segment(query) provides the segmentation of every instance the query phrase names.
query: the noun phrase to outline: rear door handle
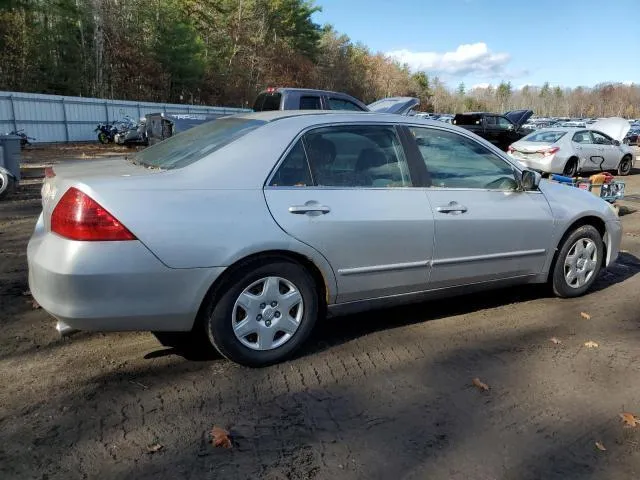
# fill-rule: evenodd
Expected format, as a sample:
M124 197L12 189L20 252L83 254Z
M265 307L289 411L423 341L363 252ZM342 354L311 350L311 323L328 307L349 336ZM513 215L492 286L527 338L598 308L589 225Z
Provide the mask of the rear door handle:
M320 205L316 203L308 203L304 205L294 205L289 207L289 212L293 214L301 214L320 215L329 213L331 211L330 207L324 205Z
M436 210L441 213L454 214L459 214L467 212L467 207L456 202L452 201L447 205L437 207Z

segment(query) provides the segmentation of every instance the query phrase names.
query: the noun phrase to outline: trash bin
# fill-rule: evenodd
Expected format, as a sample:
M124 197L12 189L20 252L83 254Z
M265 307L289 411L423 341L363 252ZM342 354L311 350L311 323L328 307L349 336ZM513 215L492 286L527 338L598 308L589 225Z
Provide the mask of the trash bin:
M20 137L13 135L0 135L0 200L9 194L15 185L17 185L20 179L20 158L21 152Z

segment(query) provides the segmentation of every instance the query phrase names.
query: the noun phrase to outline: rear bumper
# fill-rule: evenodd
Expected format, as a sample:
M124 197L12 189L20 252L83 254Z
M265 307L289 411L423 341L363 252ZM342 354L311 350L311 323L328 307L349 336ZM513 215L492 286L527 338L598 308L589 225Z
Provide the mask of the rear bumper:
M545 173L562 173L564 169L565 163L563 159L554 157L550 158L532 159L524 159L519 156L509 154L510 157L515 160L521 165L526 168Z
M202 301L210 285L222 272L225 268L170 269L163 264L139 241L107 242L81 242L68 240L46 231L40 217L28 246L29 284L33 296L43 308L71 329L98 331L134 330L167 331L186 331L191 329Z

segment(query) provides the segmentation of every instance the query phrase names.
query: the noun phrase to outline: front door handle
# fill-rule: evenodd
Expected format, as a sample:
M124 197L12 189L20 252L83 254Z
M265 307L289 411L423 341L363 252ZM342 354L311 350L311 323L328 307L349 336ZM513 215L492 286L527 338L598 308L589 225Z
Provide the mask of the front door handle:
M293 214L308 214L314 216L325 214L329 213L331 211L330 207L323 205L318 204L314 202L308 202L303 205L294 205L289 207L289 212Z
M456 202L453 201L446 205L437 207L436 210L441 213L454 214L459 214L467 212L467 207Z

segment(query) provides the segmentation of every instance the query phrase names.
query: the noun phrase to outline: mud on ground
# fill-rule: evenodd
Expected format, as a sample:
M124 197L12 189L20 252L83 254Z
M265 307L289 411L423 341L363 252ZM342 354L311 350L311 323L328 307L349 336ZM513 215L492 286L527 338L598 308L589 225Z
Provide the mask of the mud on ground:
M640 195L625 203L623 252L615 266L601 275L594 292L578 300L553 299L542 288L524 287L323 321L306 348L291 362L259 370L246 369L219 358L190 358L159 346L150 333L82 333L65 340L56 337L53 318L31 305L28 290L25 248L39 212L39 182L26 181L18 195L0 206L0 479L28 478L341 479L640 479L640 426L624 428L618 414L627 411L640 415L640 316L638 305L640 277ZM230 429L234 444L232 450L214 449L208 442L208 432L214 424ZM627 178L629 193L640 194L640 174ZM476 376L491 388L485 393L471 385ZM589 340L598 343L597 349L584 347ZM607 451L598 450L594 442L601 442Z

